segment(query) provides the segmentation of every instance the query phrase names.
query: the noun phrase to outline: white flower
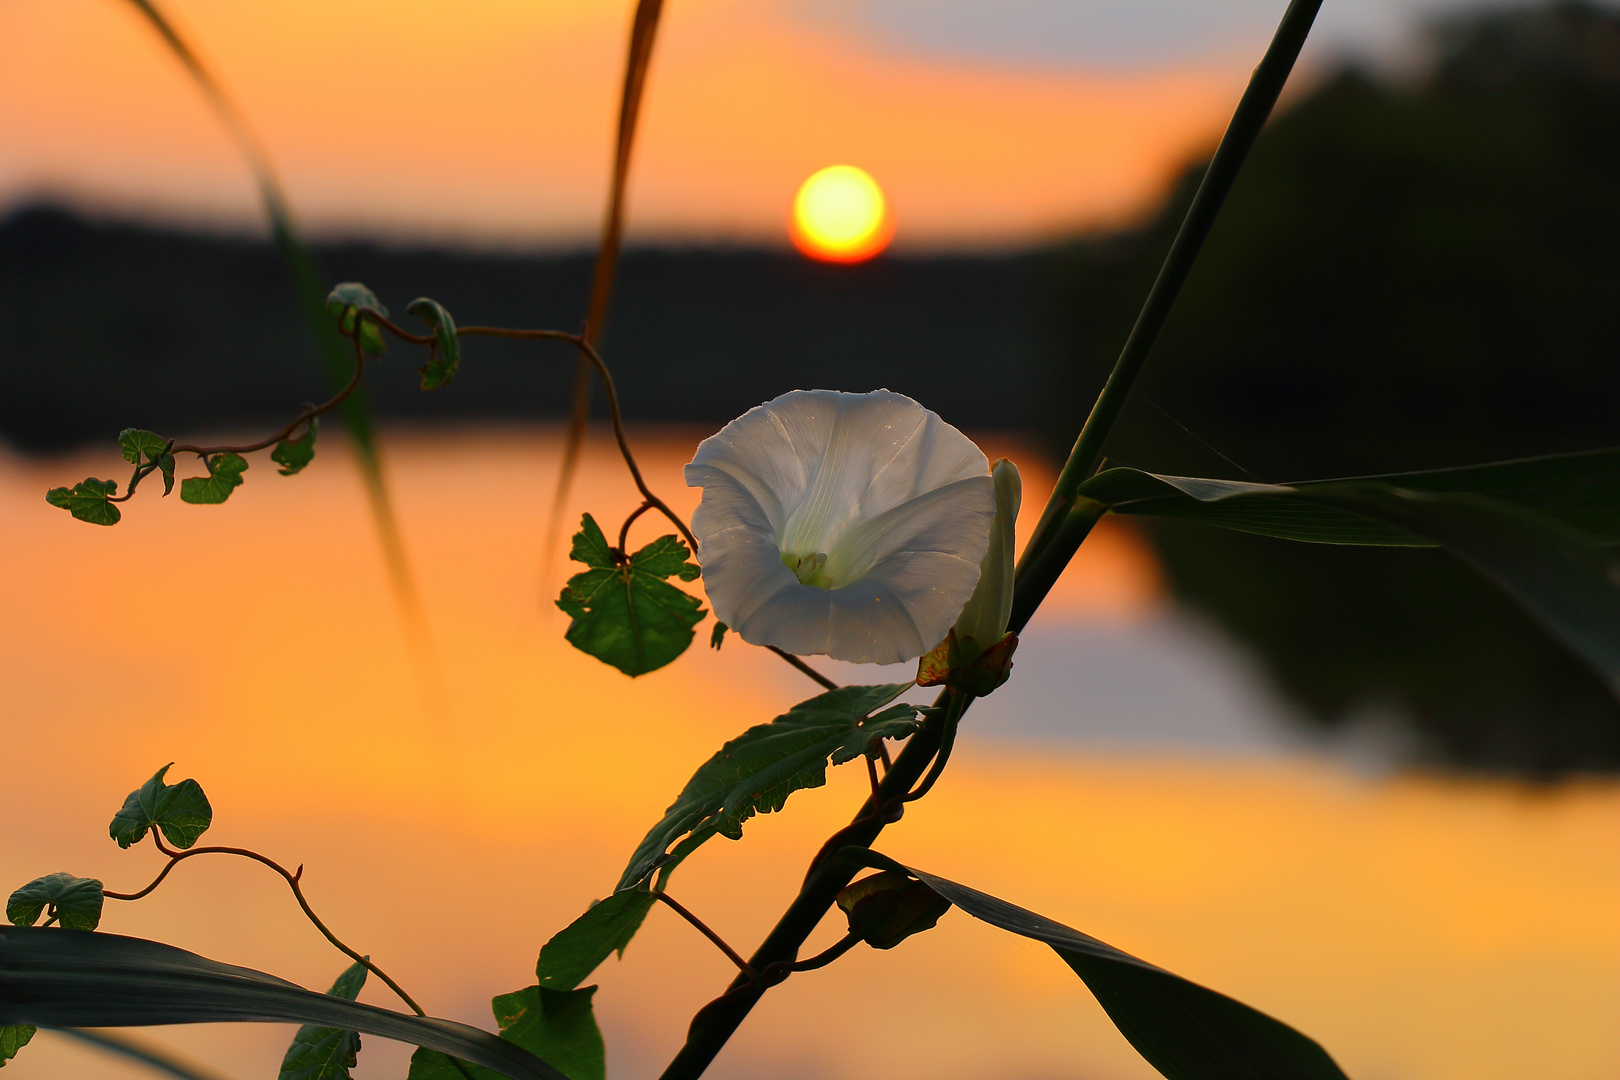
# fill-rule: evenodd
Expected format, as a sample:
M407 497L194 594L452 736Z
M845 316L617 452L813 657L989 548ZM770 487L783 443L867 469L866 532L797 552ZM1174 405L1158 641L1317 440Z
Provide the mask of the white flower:
M748 412L702 443L683 473L688 484L705 489L692 521L704 583L716 616L751 643L856 662L893 663L917 657L941 641L973 592L989 545L996 501L985 455L962 433L910 398L884 390L863 394L816 391L792 391Z

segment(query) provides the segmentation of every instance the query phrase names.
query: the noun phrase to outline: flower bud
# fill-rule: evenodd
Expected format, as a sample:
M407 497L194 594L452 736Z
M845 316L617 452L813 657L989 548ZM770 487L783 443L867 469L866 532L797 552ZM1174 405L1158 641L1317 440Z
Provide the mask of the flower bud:
M1021 502L1021 480L1017 467L1010 459L1002 458L995 462L991 470L996 506L988 550L981 564L980 577L974 592L955 623L954 630L961 664L969 664L1004 638L1010 619L1012 603L1016 521Z

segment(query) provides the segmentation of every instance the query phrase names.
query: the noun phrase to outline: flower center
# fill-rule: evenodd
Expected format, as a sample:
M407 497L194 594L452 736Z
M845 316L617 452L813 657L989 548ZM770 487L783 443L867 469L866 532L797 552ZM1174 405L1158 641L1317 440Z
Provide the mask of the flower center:
M800 556L784 552L782 562L791 569L801 583L823 589L833 588L835 584L826 572L827 554L822 552Z

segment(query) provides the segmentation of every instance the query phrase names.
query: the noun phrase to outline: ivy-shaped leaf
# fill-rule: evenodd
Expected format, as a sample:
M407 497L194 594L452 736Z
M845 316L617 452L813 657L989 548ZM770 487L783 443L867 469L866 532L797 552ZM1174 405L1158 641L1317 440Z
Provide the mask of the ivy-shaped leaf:
M209 472L209 476L186 478L181 483L181 497L184 502L195 504L219 504L226 501L234 489L243 483L242 473L249 467L247 461L234 452L226 452L204 460Z
M621 956L655 901L651 893L640 889L627 889L592 904L586 912L554 936L542 947L537 963L537 981L541 988L551 990L572 990L585 980L615 950Z
M694 580L701 572L683 541L672 535L660 537L628 557L610 547L593 517L584 515L581 531L574 536L570 558L591 568L569 579L556 604L573 619L565 635L572 645L631 676L645 674L672 662L691 644L694 626L706 613L699 600L670 584L666 579Z
M120 432L119 439L122 454L125 460L139 467L143 461L157 465L164 479L165 495L172 493L174 482L175 459L169 451L170 441L149 431L131 428Z
M5 1062L11 1059L32 1039L37 1030L33 1025L20 1024L0 1027L0 1067L4 1067Z
M780 811L792 791L823 786L829 760L835 765L867 753L877 740L906 738L918 728L920 708L907 703L886 707L912 683L841 687L800 703L771 722L753 727L726 744L697 771L662 818L639 844L617 886L621 890L637 885L664 861L669 845L683 835L692 834L669 862L683 858L716 832L739 840L743 823L755 814Z
M357 317L356 308L369 308L387 319L389 311L369 288L359 282L339 283L332 289L327 298L327 310L339 317L341 329L346 334L353 334ZM360 335L361 344L366 351L375 355L382 355L386 350L386 342L379 328L369 321L361 320Z
M35 879L12 893L6 905L6 916L13 925L32 926L43 913L55 918L67 930L94 930L99 924L104 901L102 881L94 879L83 879L62 871Z
M592 1011L592 998L598 987L561 991L532 986L514 993L498 996L492 1000L492 1010L500 1027L500 1037L524 1048L574 1080L605 1080L605 1053L602 1037ZM412 1056L407 1080L467 1080L448 1055L420 1048ZM497 1072L475 1065L463 1065L475 1080L503 1080Z
M350 1070L355 1067L361 1044L360 1036L356 1032L305 1023L298 1029L281 1063L278 1080L351 1080ZM328 992L330 996L354 1002L365 982L368 970L363 963L356 962L341 974Z
M74 519L105 526L115 525L122 517L118 507L107 500L118 492L116 481L88 478L71 488L60 487L49 490L46 499L49 504L69 511Z
M109 829L111 837L124 849L143 839L150 828L157 827L172 846L182 850L190 848L212 823L212 809L200 785L192 778L170 786L163 781L171 763L157 771L152 778L130 794L112 821Z
M279 441L270 456L272 461L281 466L279 473L285 476L294 475L310 464L314 457L318 428L318 417L311 417L304 433L300 438Z
M407 307L407 311L418 316L431 327L435 335L435 344L430 361L418 370L422 377L421 388L428 391L449 384L457 372L460 359L460 343L453 317L439 302L424 297L414 301Z

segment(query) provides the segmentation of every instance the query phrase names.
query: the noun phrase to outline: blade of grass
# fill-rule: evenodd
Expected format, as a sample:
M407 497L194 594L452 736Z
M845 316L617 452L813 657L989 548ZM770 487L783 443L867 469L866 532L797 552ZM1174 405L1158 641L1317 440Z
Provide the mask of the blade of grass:
M128 0L158 34L194 82L243 155L253 175L278 250L333 387L341 390L352 375L353 359L324 303L329 289L298 229L267 149L218 80L154 0ZM387 485L370 408L362 386L349 396L340 407L342 420L356 450L362 477L422 698L442 782L452 800L458 800L461 787L448 734L448 695L432 632L409 563Z
M145 1043L106 1031L78 1028L58 1028L46 1030L104 1051L139 1063L157 1072L182 1080L223 1080L221 1075L176 1059L167 1052Z
M611 188L597 253L583 332L586 341L594 346L598 342L610 303L622 243L627 183L639 112L664 0L638 0L632 23L620 105ZM549 581L563 534L566 504L577 469L591 407L593 371L588 360L581 356L575 367L569 420L555 492L546 529L542 567L542 582Z

